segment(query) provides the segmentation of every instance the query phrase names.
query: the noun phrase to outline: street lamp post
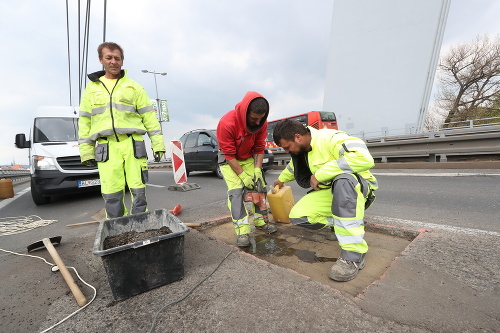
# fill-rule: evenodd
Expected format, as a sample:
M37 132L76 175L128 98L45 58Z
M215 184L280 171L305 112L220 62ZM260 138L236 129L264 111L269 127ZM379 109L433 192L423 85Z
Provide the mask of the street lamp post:
M157 83L156 75L160 75L165 76L168 74L165 72L148 71L147 69L143 69L142 72L145 73L150 73L154 75L155 84L156 96L157 106L159 114L160 112L160 102L158 94ZM161 117L158 118L160 118L159 120L161 121Z

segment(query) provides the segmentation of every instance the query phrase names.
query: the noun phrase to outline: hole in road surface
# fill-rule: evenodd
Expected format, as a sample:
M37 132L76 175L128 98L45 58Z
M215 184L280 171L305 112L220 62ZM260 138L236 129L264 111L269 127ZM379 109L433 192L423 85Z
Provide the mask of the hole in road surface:
M315 262L335 262L338 258L333 258L317 256L315 251L297 249L292 246L295 244L279 237L279 234L260 234L250 238L250 246L246 248L242 248L243 251L261 257L266 255L285 256L295 256L300 260L304 262L314 263Z
M392 235L386 232L379 231L373 227L366 227L365 239L370 247L366 257L366 266L355 279L347 282L337 282L329 279L328 274L331 267L340 255L340 248L337 241L326 240L327 230L312 230L285 223L275 223L279 230L271 235L254 229L250 236L250 246L241 250L273 264L290 269L328 286L348 293L354 296L358 295L368 286L381 277L394 260L408 245L414 237ZM232 222L215 224L199 231L231 245L235 245L236 237Z

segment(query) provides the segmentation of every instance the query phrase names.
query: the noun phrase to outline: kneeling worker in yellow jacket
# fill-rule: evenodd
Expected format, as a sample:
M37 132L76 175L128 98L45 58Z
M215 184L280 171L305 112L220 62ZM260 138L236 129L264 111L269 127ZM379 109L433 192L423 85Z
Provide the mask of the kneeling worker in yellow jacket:
M345 133L331 129L316 129L304 126L300 122L292 120L283 120L276 125L273 134L274 142L291 155L291 160L274 184L282 187L284 183L296 180L301 187L308 188L312 187L312 190L297 202L290 212L290 218L293 224L317 230L325 228L333 228L341 249L340 257L332 267L329 273L330 278L337 281L346 281L354 279L357 275L359 270L365 266L365 255L369 248L364 238L364 210L374 201L374 192L378 187L376 179L369 170L374 166L374 162L364 142Z

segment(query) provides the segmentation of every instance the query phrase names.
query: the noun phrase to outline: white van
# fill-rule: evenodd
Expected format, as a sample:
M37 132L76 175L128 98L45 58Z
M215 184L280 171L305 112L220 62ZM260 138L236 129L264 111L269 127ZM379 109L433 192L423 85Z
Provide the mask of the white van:
M78 137L78 109L66 106L57 106L53 107L40 107L36 112L30 132L30 141L26 140L25 134L17 134L15 140L16 148L29 148L29 159L31 179L31 192L34 203L38 205L49 203L51 196L100 190L100 182L97 167L87 167L81 163L79 152Z

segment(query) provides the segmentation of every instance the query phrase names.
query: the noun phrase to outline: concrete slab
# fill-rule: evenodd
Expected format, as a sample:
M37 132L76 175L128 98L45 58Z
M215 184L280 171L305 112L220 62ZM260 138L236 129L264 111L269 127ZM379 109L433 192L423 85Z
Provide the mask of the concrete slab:
M173 191L180 191L184 192L196 189L200 189L202 187L196 183L184 183L180 184L170 185L168 188L168 190Z
M81 313L55 328L50 332L147 332L154 325L153 332L318 332L347 331L408 332L426 332L420 329L362 313L347 295L288 269L274 265L194 230L185 236L185 275L182 280L160 287L122 301L114 301L100 259L87 251L69 254L69 248L89 248L92 237L87 236L67 241L65 252L68 262L76 262L80 272L89 282L97 287L98 296L90 306ZM36 296L41 300L45 300L38 309L31 309L28 290L18 290L16 297L25 300L23 304L9 309L9 313L15 313L2 327L8 331L40 331L49 327L77 308L73 298L61 285L57 275L42 269L39 275L40 280L39 287L46 292ZM82 286L84 293L91 295L90 289Z
M428 228L411 243L393 263L384 276L369 287L354 301L366 312L373 315L419 327L424 327L434 332L498 332L500 324L500 246L498 241L499 233L463 228L457 228L413 222L416 227L420 224ZM398 221L394 219L383 219L392 225L403 224L412 224L412 221Z
M384 274L355 297L347 291L340 291L303 274L271 263L236 248L195 229L186 234L184 251L185 275L182 280L149 291L120 302L114 301L101 259L91 253L96 231L91 226L81 227L78 236L65 236L58 250L67 265L76 267L83 278L97 288L97 298L86 308L50 332L146 332L154 325L154 332L354 332L358 331L371 332L497 332L500 322L499 304L500 280L498 234L463 229L429 230L411 242L391 264ZM37 332L49 327L79 308L60 275L52 272L46 264L39 260L1 253L0 319L2 332ZM372 221L373 223L389 222L388 230L401 231L398 220ZM91 300L93 293L91 289L78 282L86 296ZM314 256L327 258L331 253L318 252ZM49 253L37 253L50 260ZM380 236L370 230L372 237ZM303 237L294 234L286 237ZM294 256L298 263L304 261ZM309 236L303 235L305 242Z
M388 257L395 257L382 272L370 272L378 258L369 257L367 266L353 282L372 274L378 277L359 293L355 290L341 289L286 267L281 267L223 242L203 230L192 229L186 234L184 252L185 274L182 280L149 291L120 302L114 301L101 259L92 254L96 224L67 228L59 222L64 238L58 250L66 265L76 267L83 278L97 288L97 297L88 307L50 332L146 332L154 325L153 332L450 332L497 332L500 325L500 233L387 218L367 216L367 238L372 245L371 253L375 253L379 236L398 238L396 242L381 241ZM53 273L43 261L0 252L0 312L1 332L38 332L51 326L79 308L59 273ZM324 235L301 233L308 230L279 224L284 242L296 242L295 254L283 257L309 269L316 265L318 273L325 269L320 264L332 265L328 260L336 258L336 243L321 239ZM196 209L186 209L180 217L185 222L200 222L228 227L229 218L216 218L227 212L224 201ZM92 299L93 290L78 282L87 299ZM46 231L37 228L30 232L35 240ZM11 243L23 239L19 234L7 236ZM400 240L409 242L401 252L398 244ZM50 255L45 251L36 253L50 261ZM272 243L268 237L260 246ZM420 235L411 242L416 232Z

